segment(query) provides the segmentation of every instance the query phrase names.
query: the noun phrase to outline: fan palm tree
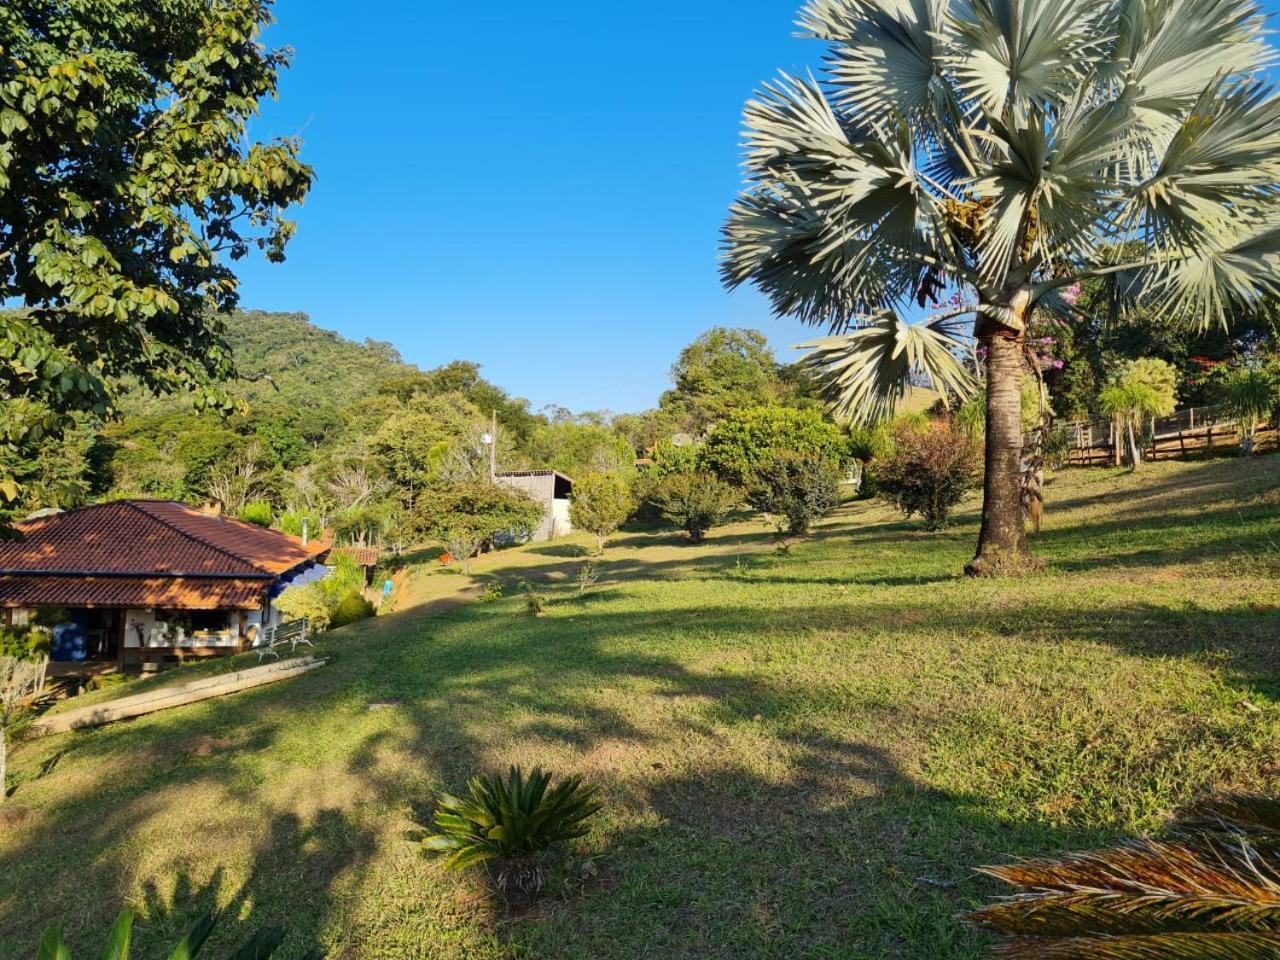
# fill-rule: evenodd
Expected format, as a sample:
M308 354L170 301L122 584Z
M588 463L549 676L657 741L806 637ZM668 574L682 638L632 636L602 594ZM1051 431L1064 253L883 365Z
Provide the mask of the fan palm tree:
M1034 310L1072 322L1067 287L1092 278L1106 279L1124 302L1200 325L1214 324L1280 290L1280 102L1261 75L1273 52L1263 40L1262 14L1253 0L811 0L800 15L802 31L830 45L821 81L786 77L765 86L745 108L746 187L732 207L724 232L723 280L731 287L754 282L777 312L831 331L808 358L837 409L863 421L892 413L913 372L961 395L976 388L960 358L975 339L985 351L986 437L983 523L972 574L1019 568L1028 555L1021 505L1022 428L1020 406L1028 324ZM908 304L928 307L950 292L961 300L913 324L901 312Z

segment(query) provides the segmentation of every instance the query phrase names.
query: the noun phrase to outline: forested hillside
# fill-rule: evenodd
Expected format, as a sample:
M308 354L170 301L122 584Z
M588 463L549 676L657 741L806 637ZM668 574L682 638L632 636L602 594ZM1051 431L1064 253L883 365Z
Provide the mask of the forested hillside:
M81 419L62 442L47 447L27 478L17 516L42 508L71 506L104 498L134 496L197 501L215 497L243 518L297 532L306 518L313 528L333 528L341 542L399 547L415 502L432 487L487 477L489 452L482 439L496 415L499 469L553 468L574 475L595 471L632 473L636 460L673 435L698 436L726 412L768 400L780 404L815 404L791 371L777 363L763 336L755 331L710 330L684 350L672 370L673 385L653 411L617 416L605 411L576 414L557 406L534 412L527 401L482 378L480 365L459 359L427 372L404 362L392 344L370 340L358 344L311 325L305 315L245 311L230 316L225 331L241 377L227 386L241 406L232 415L197 411L187 395L157 397L138 388L127 393L114 420Z
M417 369L404 363L393 344L367 339L361 344L315 326L301 313L273 313L253 310L233 313L227 320L226 331L242 379L230 386L233 392L251 404L280 403L295 406L315 405L344 407L373 394L379 383ZM168 409L186 405L184 398L156 399L136 390L126 401L126 413L156 412L157 407Z

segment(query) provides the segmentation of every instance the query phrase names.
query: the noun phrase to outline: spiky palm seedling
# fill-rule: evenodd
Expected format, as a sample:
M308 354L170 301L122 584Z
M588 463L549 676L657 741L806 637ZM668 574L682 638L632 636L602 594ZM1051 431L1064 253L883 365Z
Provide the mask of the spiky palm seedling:
M1201 804L1173 829L1168 839L1139 841L1101 852L1071 855L1056 861L1034 861L983 869L984 873L1021 887L1027 891L988 906L974 916L979 923L1014 938L995 947L995 955L1020 960L1275 960L1280 957L1280 799L1239 797Z
M130 960L133 930L136 914L130 909L125 909L119 915L108 933L107 942L101 955L106 960ZM169 955L170 960L194 960L201 952L219 920L219 914L211 911L205 914ZM228 955L229 960L270 960L284 939L281 932L271 927L259 931L238 949ZM71 952L65 941L62 926L56 925L45 929L36 956L36 960L71 960ZM317 960L317 954L308 954L308 960Z
M438 798L434 821L439 832L425 840L426 850L446 856L445 867L457 869L488 861L497 861L495 887L504 894L512 893L529 899L545 887L545 873L539 859L541 854L553 846L587 834L586 821L601 809L595 786L586 785L580 777L569 777L553 783L551 775L537 766L526 776L520 767L512 766L506 779L494 774L477 776L470 781L466 799L442 793Z
M1244 367L1232 371L1222 383L1222 401L1226 412L1238 422L1241 433L1241 454L1247 455L1253 452L1256 432L1259 424L1265 422L1280 404L1275 384L1266 370L1255 367Z

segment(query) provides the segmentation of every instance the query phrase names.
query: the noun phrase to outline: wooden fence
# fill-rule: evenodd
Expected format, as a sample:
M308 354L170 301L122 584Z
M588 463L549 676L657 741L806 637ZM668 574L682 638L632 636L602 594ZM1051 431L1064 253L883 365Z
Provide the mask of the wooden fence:
M1218 406L1206 406L1179 410L1169 416L1154 418L1150 421L1144 455L1147 460L1172 459L1238 447L1240 436L1239 425ZM1072 465L1108 465L1115 462L1117 439L1112 421L1104 419L1070 421L1064 425L1072 439L1068 463ZM1258 432L1260 439L1267 430L1261 427Z

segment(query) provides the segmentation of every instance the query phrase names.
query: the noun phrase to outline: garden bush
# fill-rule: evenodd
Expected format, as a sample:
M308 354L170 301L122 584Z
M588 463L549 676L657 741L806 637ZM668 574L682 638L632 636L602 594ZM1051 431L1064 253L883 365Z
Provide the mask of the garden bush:
M9 629L0 629L0 657L12 657L22 660L27 660L48 655L51 644L51 635L48 631L31 627L18 627Z
M410 518L411 531L439 541L454 558L462 563L463 571L469 573L471 559L483 545L492 541L495 536L505 533L519 539L533 531L543 518L544 508L525 493L485 480L443 484L430 488L419 497Z
M358 591L350 591L341 596L333 606L329 621L329 627L336 628L375 616L376 610L374 605Z
M784 407L760 407L739 412L717 424L699 452L699 467L714 474L726 483L750 492L756 485L759 472L780 454L809 455L827 458L842 466L849 453L848 443L838 428L815 410Z
M275 605L286 621L307 619L311 630L321 632L328 628L333 610L333 604L329 596L323 591L318 583L287 588L276 600Z
M881 495L895 503L908 517L920 514L926 530L936 530L944 526L951 510L967 493L981 484L981 461L979 443L962 429L958 429L950 420L940 419L922 426L909 422L899 425L894 434L895 452L877 463L877 480Z
M839 503L839 487L842 471L838 463L825 455L782 453L774 456L756 471L755 480L748 496L750 504L770 516L792 536L801 536L807 533L813 523L830 513Z
M741 498L740 492L711 474L705 473L671 474L658 482L652 494L652 500L664 518L686 532L694 543L701 542L709 530L722 521Z
M274 519L274 513L271 504L264 500L255 500L244 505L237 513L237 518L242 521L266 528L271 527Z

